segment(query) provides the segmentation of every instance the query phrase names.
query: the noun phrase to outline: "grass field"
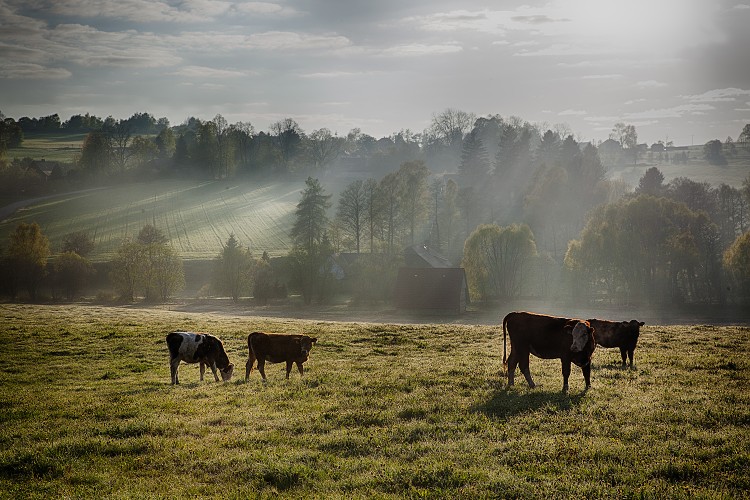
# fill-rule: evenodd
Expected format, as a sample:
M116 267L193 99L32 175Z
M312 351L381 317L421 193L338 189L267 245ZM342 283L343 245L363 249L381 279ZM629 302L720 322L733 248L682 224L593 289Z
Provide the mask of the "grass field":
M38 160L55 161L66 163L72 163L76 155L80 154L82 144L85 138L86 134L78 134L61 133L57 134L52 134L30 135L25 138L20 148L10 148L7 154L10 159L19 158L30 158Z
M454 325L401 325L319 322L86 306L0 305L0 496L7 498L111 497L140 498L152 497L299 498L432 497L436 498L667 497L740 498L750 490L750 327L645 326L633 370L619 368L619 352L598 349L594 356L591 391L584 392L580 371L573 371L569 396L561 393L560 362L532 359L531 369L540 387L530 391L523 382L508 391L500 379L502 338L497 327ZM176 327L209 331L223 339L238 378L228 383L198 382L198 366L182 365L180 386L170 386L165 334ZM253 330L317 335L304 379L295 372L287 382L281 365L267 365L268 384L264 387L257 372L244 384L245 336Z
M94 240L95 246L91 259L95 261L110 260L125 237L134 239L145 224L153 224L165 234L183 259L211 259L218 254L231 233L235 234L239 241L260 256L265 249L272 256L286 254L291 246L289 235L296 205L304 188L304 182L293 182L213 181L207 182L191 181L161 180L147 183L129 184L69 194L43 200L25 207L0 223L0 241L6 241L19 222L37 222L50 241L53 252L59 252L65 235L75 231L87 231Z

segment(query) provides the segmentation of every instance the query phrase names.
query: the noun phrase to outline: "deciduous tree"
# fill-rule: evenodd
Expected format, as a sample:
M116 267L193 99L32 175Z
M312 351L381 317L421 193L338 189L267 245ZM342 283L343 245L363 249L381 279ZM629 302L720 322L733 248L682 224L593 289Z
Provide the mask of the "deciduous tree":
M360 253L360 245L366 216L367 202L367 194L365 190L364 181L360 179L354 181L347 185L340 195L337 210L337 218L343 231L352 238L357 253Z
M8 259L11 265L11 271L14 275L15 281L25 287L32 301L37 301L39 285L47 273L46 269L47 259L50 254L48 238L42 232L40 226L35 222L31 223L20 223L10 237L10 243L7 250Z
M56 258L54 262L54 274L56 283L62 290L68 300L73 300L86 285L88 280L95 272L91 263L84 257L73 251L65 251Z
M750 303L750 232L746 232L738 237L728 249L723 253L723 264L725 269L731 277L739 290L738 294L743 302Z
M533 235L529 227L525 224L502 227L488 224L479 226L466 240L462 264L466 271L470 292L473 296L482 300L516 297L521 294L522 286L530 265L536 255L536 247Z

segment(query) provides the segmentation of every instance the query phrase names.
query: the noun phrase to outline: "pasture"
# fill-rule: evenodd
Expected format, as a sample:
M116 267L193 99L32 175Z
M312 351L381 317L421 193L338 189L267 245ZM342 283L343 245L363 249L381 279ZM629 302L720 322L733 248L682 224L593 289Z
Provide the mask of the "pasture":
M61 133L37 134L31 134L25 137L21 147L8 149L7 155L10 159L19 158L19 159L28 157L37 160L56 161L64 163L72 163L76 156L80 154L82 145L87 134L81 133Z
M2 304L0 316L0 496L9 498L112 497L341 498L389 497L532 498L567 497L743 497L750 488L750 327L725 326L644 326L633 370L619 368L619 351L598 349L593 357L592 390L584 392L580 370L572 370L570 394L561 394L560 363L532 358L531 369L540 387L530 391L522 381L508 391L498 375L502 365L502 335L496 326L339 323L73 305L59 306ZM165 334L178 328L208 331L222 338L237 375L230 383L198 382L198 365L181 365L181 386L170 386ZM287 382L281 365L266 365L269 382L264 386L257 371L243 381L247 333L256 330L281 333L308 333L318 337L302 380L295 371Z

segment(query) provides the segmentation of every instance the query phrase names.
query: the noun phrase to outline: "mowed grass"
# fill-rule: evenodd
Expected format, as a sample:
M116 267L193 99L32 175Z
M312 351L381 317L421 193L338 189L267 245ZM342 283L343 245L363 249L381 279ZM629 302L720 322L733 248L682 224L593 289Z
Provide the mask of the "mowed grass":
M523 382L508 391L500 378L502 337L497 327L453 325L401 325L319 322L102 307L1 305L0 318L0 496L9 498L110 497L336 498L393 497L477 498L624 497L743 497L750 488L750 362L750 327L645 326L633 370L620 368L617 351L596 350L592 389L584 393L580 370L573 370L570 394L561 394L560 362L531 359L531 369L540 387L530 391ZM182 364L180 386L170 386L165 333L176 328L208 331L221 337L235 366L236 378L228 383L198 382L198 366ZM267 365L268 384L264 386L255 370L247 384L243 380L248 332L308 333L319 338L302 378L295 372L285 381L283 365Z
M37 222L49 239L53 252L59 252L65 235L77 231L85 231L94 239L95 247L90 258L95 261L111 260L125 238L134 239L145 224L153 224L163 232L183 259L210 259L218 255L232 232L243 246L249 246L258 257L266 250L272 256L285 255L291 247L289 232L294 219L294 211L305 184L300 181L272 182L258 182L246 180L228 181L159 180L147 183L128 184L67 194L39 201L21 209L0 223L0 242L8 241L8 236L20 222Z

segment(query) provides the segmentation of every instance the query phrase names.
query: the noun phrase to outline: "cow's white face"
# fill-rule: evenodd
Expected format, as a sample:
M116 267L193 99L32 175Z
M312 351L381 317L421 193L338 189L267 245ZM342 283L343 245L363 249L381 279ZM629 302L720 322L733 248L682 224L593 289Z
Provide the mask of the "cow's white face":
M589 337L589 326L582 322L578 322L573 329L572 332L573 341L571 345L571 352L581 352L585 347L588 341Z
M218 370L220 371L220 374L223 382L229 381L232 378L234 365L230 363L226 368Z

